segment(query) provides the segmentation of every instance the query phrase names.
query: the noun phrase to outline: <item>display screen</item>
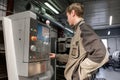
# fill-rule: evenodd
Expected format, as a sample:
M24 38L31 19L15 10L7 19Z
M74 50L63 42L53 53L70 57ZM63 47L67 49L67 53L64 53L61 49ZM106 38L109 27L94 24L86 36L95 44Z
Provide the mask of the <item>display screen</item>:
M40 24L38 24L37 29L37 39L47 43L49 42L49 29L46 27Z

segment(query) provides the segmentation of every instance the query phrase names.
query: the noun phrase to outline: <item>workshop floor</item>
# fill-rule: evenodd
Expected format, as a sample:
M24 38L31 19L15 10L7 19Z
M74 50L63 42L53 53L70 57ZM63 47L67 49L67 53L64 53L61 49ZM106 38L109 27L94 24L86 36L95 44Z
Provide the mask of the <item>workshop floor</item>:
M107 67L106 69L100 68L98 74L95 76L99 79L98 80L120 80L120 70L115 71L111 68L108 69ZM100 78L101 78L102 79L100 79Z

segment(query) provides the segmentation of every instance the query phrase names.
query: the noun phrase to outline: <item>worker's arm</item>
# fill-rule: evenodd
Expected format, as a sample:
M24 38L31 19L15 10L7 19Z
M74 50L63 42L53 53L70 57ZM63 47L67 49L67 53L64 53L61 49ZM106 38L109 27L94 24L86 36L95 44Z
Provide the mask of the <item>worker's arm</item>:
M50 53L50 58L54 59L54 58L61 62L63 62L67 63L68 59L68 54L60 54Z

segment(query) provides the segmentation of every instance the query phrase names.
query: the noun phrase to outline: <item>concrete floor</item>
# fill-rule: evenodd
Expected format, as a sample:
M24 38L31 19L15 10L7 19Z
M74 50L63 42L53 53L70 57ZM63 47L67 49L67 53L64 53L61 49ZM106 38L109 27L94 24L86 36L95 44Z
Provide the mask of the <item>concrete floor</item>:
M96 78L105 78L107 80L120 80L120 69L119 71L115 71L111 68L105 68L107 69L100 68L98 74L97 73Z

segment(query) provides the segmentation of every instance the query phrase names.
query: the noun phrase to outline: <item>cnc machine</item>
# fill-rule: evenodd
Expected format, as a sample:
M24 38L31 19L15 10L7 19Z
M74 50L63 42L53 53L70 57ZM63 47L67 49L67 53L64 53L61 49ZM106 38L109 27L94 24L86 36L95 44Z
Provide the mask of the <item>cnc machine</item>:
M8 79L11 80L50 80L50 77L46 74L49 73L50 73L49 75L53 74L48 71L50 71L50 63L49 59L50 47L50 30L48 26L38 21L37 18L36 14L33 13L29 11L27 11L25 12L17 13L9 16L0 18L1 22L2 21L4 37L5 44L6 58L8 75Z

